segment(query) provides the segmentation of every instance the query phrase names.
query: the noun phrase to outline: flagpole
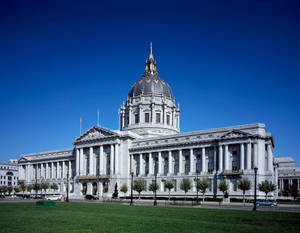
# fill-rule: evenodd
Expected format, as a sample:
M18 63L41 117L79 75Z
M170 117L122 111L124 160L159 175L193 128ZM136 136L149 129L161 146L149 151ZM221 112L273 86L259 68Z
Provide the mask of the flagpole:
M97 126L99 127L100 126L99 119L99 107L97 110Z
M82 128L82 117L80 117L80 134L81 136Z

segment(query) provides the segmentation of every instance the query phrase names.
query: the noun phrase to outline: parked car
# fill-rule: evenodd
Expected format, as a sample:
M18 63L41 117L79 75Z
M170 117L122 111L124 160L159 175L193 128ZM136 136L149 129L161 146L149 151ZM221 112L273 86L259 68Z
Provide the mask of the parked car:
M90 200L96 200L97 198L92 195L87 195L86 194L85 199Z
M62 195L46 195L45 198L47 200L60 201L62 199Z
M258 201L255 203L259 206L277 206L277 202L273 201L275 202L267 201Z

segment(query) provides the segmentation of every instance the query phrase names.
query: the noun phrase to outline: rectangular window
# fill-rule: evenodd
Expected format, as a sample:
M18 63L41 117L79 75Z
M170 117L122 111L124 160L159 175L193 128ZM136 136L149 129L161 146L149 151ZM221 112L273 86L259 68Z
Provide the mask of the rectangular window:
M145 123L149 123L149 113L145 113Z
M167 125L170 125L170 115L167 115Z
M237 191L237 181L235 180L230 181L232 182L232 191Z
M161 121L160 113L156 113L156 123L160 123Z
M237 171L238 169L238 158L237 151L233 151L232 154L232 170Z
M139 122L139 114L135 114L135 124L138 124Z

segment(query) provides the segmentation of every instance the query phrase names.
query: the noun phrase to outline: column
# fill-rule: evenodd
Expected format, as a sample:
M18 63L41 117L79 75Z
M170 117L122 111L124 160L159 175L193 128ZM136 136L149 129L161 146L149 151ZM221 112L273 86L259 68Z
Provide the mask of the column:
M203 175L206 171L206 166L205 168L206 163L206 160L205 149L203 146L202 151L202 157L201 155L202 161L202 173Z
M69 177L72 177L72 163L71 159L68 163L68 173Z
M251 142L247 143L247 169L250 170L251 168L251 162L252 164L251 157L251 143L249 143Z
M49 165L47 161L46 166L46 177L44 178L49 179L50 178L49 175Z
M132 123L132 108L130 103L129 105L129 110L128 114L129 122L128 122L130 126Z
M160 176L163 172L162 171L162 159L161 152L158 152L158 173Z
M166 114L166 106L167 105L163 104L163 124L166 125L167 125Z
M178 157L179 161L179 174L182 174L184 169L183 168L183 161L182 150L180 149L178 154L179 158Z
M240 169L244 170L244 145L242 142L240 145Z
M152 123L155 123L155 116L154 107L154 103L152 103L151 106L151 119Z
M80 159L80 175L83 176L84 175L84 171L83 156L83 148L80 148L80 157L79 155Z
M193 148L191 148L190 151L190 172L189 170L190 175L195 172L194 165L194 159Z
M55 163L51 162L51 179L54 179L55 178L54 173L54 164Z
M219 172L222 172L223 170L223 149L222 145L219 145Z
M129 172L131 172L129 173L134 172L135 175L135 170L133 166L133 154L129 154L129 165L130 163L129 168L130 166Z
M140 159L139 164L139 174L140 176L144 175L144 169L143 158L143 154L140 154L140 158L138 159Z
M27 165L29 164L25 165L25 179L27 183L29 180L29 165Z
M257 167L258 169L257 158L258 160L258 156L257 149L258 151L257 143L254 143L253 148L254 154L254 158L252 159L254 159L253 163L254 167Z
M119 163L119 144L115 144L115 174L119 174L120 173L119 168L120 164Z
M267 154L268 158L267 156L268 162L268 170L271 171L273 170L273 154L271 144L268 144L267 146L268 156Z
M151 175L150 176L154 174L153 169L153 163L152 154L150 151L149 156L149 174L147 175Z
M104 174L104 158L103 149L103 145L100 146L99 159L99 167L100 171L99 174L102 175Z
M114 174L114 146L112 143L110 146L110 173L111 175Z
M79 153L79 149L76 149L76 157L75 161L76 165L76 174L74 175L79 176L79 171L80 167L79 164L80 166Z
M175 126L175 107L172 111L172 115L171 116L172 120L171 124L174 128Z
M169 174L173 173L172 168L172 151L168 151L168 174L171 175Z
M265 169L265 164L267 168L267 166L266 161L265 163L267 153L266 151L265 140L259 139L257 142L257 154L256 163L258 168L258 172L263 173Z
M90 147L89 150L89 175L94 175L94 168L93 170L94 166L94 162L93 164L94 160L93 147Z
M224 163L225 167L224 170L229 170L229 156L228 149L228 145L225 145L224 148L225 150L224 161L225 159Z
M43 165L45 164L41 163L40 165L41 169L40 168L41 176L40 178L42 178L40 179L44 178L44 166Z
M56 173L56 177L58 178L62 177L60 175L60 166L59 162L56 162L56 168L57 166Z
M65 166L65 161L62 161L62 178L63 180L66 176L64 175L66 175Z
M214 168L213 169L215 173L217 170L217 147L215 146L213 147L213 151L214 155L213 153L214 164Z

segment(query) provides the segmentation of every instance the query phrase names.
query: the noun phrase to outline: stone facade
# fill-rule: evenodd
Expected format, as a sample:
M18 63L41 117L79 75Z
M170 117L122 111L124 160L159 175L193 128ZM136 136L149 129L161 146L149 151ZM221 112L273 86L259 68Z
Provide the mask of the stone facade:
M59 183L59 192L65 195L67 182L66 178L69 174L70 198L83 198L87 193L102 198L111 198L116 182L119 188L124 182L130 190L130 175L133 171L134 179L138 177L145 179L147 186L152 182L156 173L160 189L156 195L161 196L168 196L164 183L169 179L174 181L175 186L172 192L173 196L183 196L184 192L179 188L182 178L189 178L194 187L186 194L193 198L196 194L196 177L201 178L205 177L210 180L211 185L207 194L211 197L219 197L223 195L217 188L219 181L225 178L230 187L229 193L231 197L241 197L242 193L237 187L238 180L243 177L247 177L252 183L252 189L245 194L248 198L253 198L254 167L258 167L258 182L265 180L275 181L273 162L273 155L274 141L264 124L259 123L190 132L180 133L180 109L176 104L169 85L158 76L154 59L151 48L150 54L145 66L145 74L131 88L127 99L120 107L120 130L109 130L95 125L73 140L74 148L64 150L22 155L19 161L20 180L30 183L36 180ZM141 194L151 196L151 192L147 191ZM264 197L263 193L258 192L259 196Z
M4 162L0 162L0 186L11 186L13 187L18 186L18 164L16 163L8 162L10 163Z
M278 190L276 190L282 194L289 188L293 185L295 185L298 189L300 193L300 166L296 166L293 158L288 156L277 156L279 157L274 157L274 164L276 169L274 174L278 177L277 182L277 186Z

